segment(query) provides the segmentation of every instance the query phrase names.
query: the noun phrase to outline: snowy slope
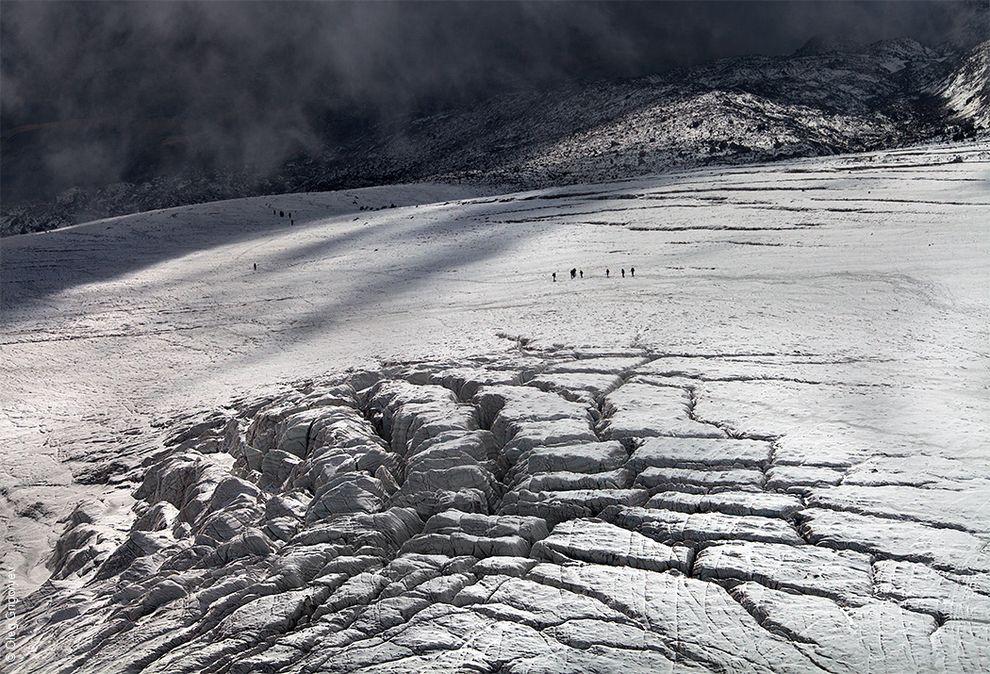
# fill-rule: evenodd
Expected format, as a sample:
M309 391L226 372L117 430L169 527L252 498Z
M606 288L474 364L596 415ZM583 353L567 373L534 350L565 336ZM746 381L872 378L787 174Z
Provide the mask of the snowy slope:
M960 64L943 85L937 91L946 101L946 105L960 118L969 122L977 128L984 130L990 129L990 41L983 43L973 50Z
M508 671L685 670L986 671L990 514L987 267L990 148L984 142L690 171L618 182L476 197L441 186L246 199L136 215L3 242L3 488L8 548L22 594L55 575L20 606L14 671L204 671L351 671L375 664L386 670L471 668ZM271 209L294 213L293 227Z

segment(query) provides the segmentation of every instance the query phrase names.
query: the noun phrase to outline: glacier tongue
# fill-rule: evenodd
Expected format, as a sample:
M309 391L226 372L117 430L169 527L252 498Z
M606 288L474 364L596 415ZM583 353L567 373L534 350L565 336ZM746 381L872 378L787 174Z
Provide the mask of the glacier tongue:
M419 185L280 197L299 219L282 227L258 198L155 212L4 241L4 399L0 416L0 519L6 526L4 557L19 571L11 672L616 671L987 671L990 667L990 558L986 298L986 145L974 144L907 148L890 152L691 172L632 181L463 200L464 190ZM585 273L571 282L562 272L573 265Z

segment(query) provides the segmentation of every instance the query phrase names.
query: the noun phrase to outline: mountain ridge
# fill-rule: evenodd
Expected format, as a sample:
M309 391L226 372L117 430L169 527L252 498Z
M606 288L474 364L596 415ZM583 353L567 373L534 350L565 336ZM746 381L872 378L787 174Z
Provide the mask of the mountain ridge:
M988 84L990 41L966 53L930 47L906 38L877 42L843 52L819 42L786 56L739 56L636 79L567 83L551 90L522 90L485 100L473 106L385 124L342 145L327 145L317 155L294 157L261 179L243 171L194 172L160 176L138 183L117 183L89 189L71 188L51 200L4 206L0 227L3 235L50 229L95 218L220 199L283 192L320 191L401 182L444 180L523 188L618 179L694 166L747 163L898 147L919 142L960 139L986 134L990 128Z

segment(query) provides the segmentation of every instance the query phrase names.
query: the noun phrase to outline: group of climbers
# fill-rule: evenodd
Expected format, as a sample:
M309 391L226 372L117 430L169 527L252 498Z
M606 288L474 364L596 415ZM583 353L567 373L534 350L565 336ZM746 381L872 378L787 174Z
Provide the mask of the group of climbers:
M584 278L583 270L576 268L572 268L569 273L571 279ZM630 267L629 272L631 277L635 277L635 267ZM626 269L622 267L621 272L622 279L626 277ZM606 278L610 278L610 269L606 267L605 272ZM556 283L557 277L556 272L552 272L552 281Z

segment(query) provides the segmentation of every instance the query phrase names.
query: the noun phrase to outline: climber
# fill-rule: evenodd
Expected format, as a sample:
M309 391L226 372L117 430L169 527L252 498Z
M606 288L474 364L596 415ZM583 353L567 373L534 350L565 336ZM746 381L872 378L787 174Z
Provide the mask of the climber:
M610 274L610 272L609 268L606 268L606 278L609 278Z
M622 268L621 273L622 277L625 278L625 270L626 269Z
M556 282L556 272L553 272L552 274L552 278L553 282Z
M633 278L635 275L635 268L633 267L630 268L630 273Z

